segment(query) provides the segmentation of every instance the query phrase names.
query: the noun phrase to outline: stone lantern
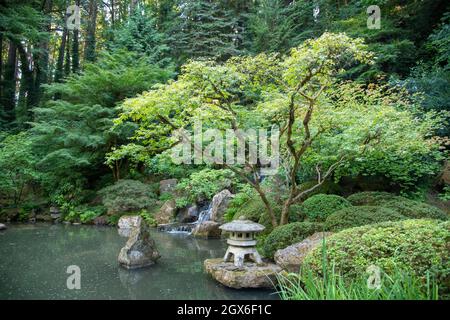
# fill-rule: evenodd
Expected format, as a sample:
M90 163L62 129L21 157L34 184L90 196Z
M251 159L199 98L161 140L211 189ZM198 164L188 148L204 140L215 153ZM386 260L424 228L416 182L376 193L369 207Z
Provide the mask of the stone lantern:
M237 220L227 223L219 227L221 229L229 233L229 237L227 241L228 245L229 245L224 257L224 261L227 262L234 260L234 265L239 268L243 267L244 263L246 257L258 264L262 264L262 260L256 249L256 243L255 234L263 231L265 227L257 223L247 220Z

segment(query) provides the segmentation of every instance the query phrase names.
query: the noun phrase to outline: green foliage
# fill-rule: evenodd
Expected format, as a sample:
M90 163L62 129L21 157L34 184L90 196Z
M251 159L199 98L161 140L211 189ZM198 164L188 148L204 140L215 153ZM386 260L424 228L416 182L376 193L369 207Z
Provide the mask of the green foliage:
M450 201L450 185L445 185L447 186L444 186L443 191L440 195L439 193L439 199L441 199L443 201Z
M256 222L259 220L261 212L259 206L255 208L253 203L258 202L259 205L260 200L261 201L259 197L254 194L254 190L248 184L243 185L242 189L229 201L228 206L224 214L224 218L227 223L242 216L244 216L249 220Z
M448 215L437 207L421 202L404 198L396 198L398 199L388 201L382 204L384 206L392 209L396 211L409 218L418 219L424 218L429 219L433 219L448 220Z
M264 242L263 247L263 253L266 257L273 258L274 254L278 249L282 249L288 246L301 241L310 236L316 232L323 231L323 225L319 223L309 222L295 222L289 224L277 227L268 235Z
M120 180L113 185L104 188L98 192L102 197L103 205L108 209L108 213L114 214L117 213L139 211L146 208L152 207L155 203L156 195L151 192L150 186L139 181L123 179L125 180Z
M341 209L346 208L351 206L350 202L344 198L336 195L316 194L306 200L301 204L300 209L306 216L309 221L323 222L328 216L337 211Z
M9 135L2 141L0 141L0 194L15 206L20 203L24 195L24 188L28 185L39 181L41 174L36 168L37 157L32 151L32 143L30 137L27 133L23 132L16 135Z
M88 64L81 74L75 74L62 83L56 83L47 87L47 93L50 97L58 94L62 99L46 101L41 108L35 108L35 121L31 130L32 134L32 143L39 160L37 164L40 170L46 174L45 186L50 193L54 191L62 181L73 183L81 177L88 178L108 171L104 163L105 154L113 147L118 145L133 132L133 126L126 124L119 128L112 129L114 117L117 115L116 106L122 100L144 90L148 90L155 83L166 80L170 76L170 72L148 64L146 60L134 54L122 51L111 54L104 53L97 64Z
M167 45L167 35L158 30L156 19L149 14L148 10L141 10L143 11L137 10L131 14L127 23L120 28L114 31L114 38L110 45L111 46L116 49L126 49L129 51L138 53L148 56L148 62L164 66L170 64L170 59L168 55L170 49Z
M176 189L184 195L188 203L200 202L211 199L216 194L224 189L233 187L236 182L235 174L231 171L226 169L216 170L207 168L193 173L187 178L182 180L177 184Z
M361 205L380 206L389 208L409 218L417 219L424 218L447 220L448 216L443 211L436 207L419 201L409 199L384 192L362 192L351 195L347 199L355 206Z
M156 226L157 224L157 222L154 217L153 213L143 209L139 214L144 220L148 225L152 226Z
M367 205L368 206L375 206L380 205L385 202L388 201L395 199L397 196L393 194L386 192L367 191L365 192L361 192L353 194L347 197L347 199L352 205L357 206Z
M224 60L230 57L241 53L242 36L242 22L243 16L242 7L234 12L228 1L214 1L192 0L190 1L180 1L177 5L177 9L178 13L169 31L173 46L173 55L177 56L179 61L183 62L190 58L212 57Z
M346 281L334 268L328 269L325 262L323 268L325 271L323 276L319 277L310 270L305 270L298 274L278 275L277 278L279 289L278 294L282 300L439 300L438 286L435 280L428 276L425 285L421 278L396 268L391 275L381 272L380 275L381 287L378 289L368 287L369 274L364 274L357 278Z
M428 273L436 279L442 293L449 290L449 274L450 253L448 249L448 244L450 240L450 223L436 220L404 220L395 222L387 222L348 229L342 231L329 237L326 242L327 257L331 265L326 266L329 270L333 264L337 270L345 279L356 279L362 275L371 264L377 266L384 272L390 275L397 270L402 270L412 275L416 275L424 281ZM304 268L309 268L317 275L323 275L323 249L319 247L312 250L306 257L304 261Z
M355 207L350 207L339 210L333 213L326 218L325 225L325 229L334 232L349 228L365 225L388 221L396 221L408 218L392 209L374 206L353 206Z

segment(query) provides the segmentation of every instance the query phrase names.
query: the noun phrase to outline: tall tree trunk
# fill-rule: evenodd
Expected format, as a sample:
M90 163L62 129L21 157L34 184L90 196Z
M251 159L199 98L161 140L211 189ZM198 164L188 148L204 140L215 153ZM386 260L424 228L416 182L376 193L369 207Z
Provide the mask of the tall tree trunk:
M17 54L17 48L15 43L10 40L9 43L7 62L5 66L4 75L4 88L2 104L4 109L4 117L7 122L11 122L15 120L15 105L16 83Z
M78 73L79 71L79 30L75 28L73 31L72 50L72 72L74 73ZM76 3L77 6L80 6L80 0L77 0Z
M70 33L69 30L67 34L66 47L64 70L64 77L68 77L70 75L71 69L71 65L70 46Z
M19 121L23 124L27 121L31 120L31 109L33 105L35 105L34 85L34 81L33 72L31 68L29 57L29 53L21 43L17 43L17 49L19 54L21 75L20 88L19 95L20 99L21 113Z
M63 30L63 34L62 34L60 46L58 52L58 57L56 65L55 76L54 82L58 82L62 82L61 81L63 77L63 73L65 49L68 32L67 28L65 23Z
M86 43L85 47L84 56L85 61L93 62L95 59L95 54L96 40L95 36L96 32L96 22L97 18L98 6L97 0L89 0L89 19L87 29Z
M51 17L49 14L52 9L52 0L43 0L42 9L43 12L47 18L47 21L42 30L48 34L41 39L38 45L38 52L35 58L35 74L36 72L34 88L36 92L36 103L38 104L42 97L42 89L41 84L48 84L49 66L49 38L51 30Z
M4 34L0 33L0 101L2 101L3 97L3 35Z

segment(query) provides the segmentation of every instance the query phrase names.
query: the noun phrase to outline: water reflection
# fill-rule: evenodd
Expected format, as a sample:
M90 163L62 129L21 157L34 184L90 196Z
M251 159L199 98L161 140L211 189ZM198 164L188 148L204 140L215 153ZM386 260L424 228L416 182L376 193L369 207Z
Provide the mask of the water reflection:
M0 234L0 299L272 299L277 297L269 291L228 289L217 283L203 272L202 264L205 259L223 256L226 246L224 241L196 239L184 234L169 234L153 231L152 235L162 256L154 266L145 269L133 270L126 270L118 266L117 259L120 248L126 243L126 238L120 237L115 228L86 226L54 225L37 224L12 226ZM81 270L81 290L69 290L66 286L67 275L66 268L70 265L78 265Z

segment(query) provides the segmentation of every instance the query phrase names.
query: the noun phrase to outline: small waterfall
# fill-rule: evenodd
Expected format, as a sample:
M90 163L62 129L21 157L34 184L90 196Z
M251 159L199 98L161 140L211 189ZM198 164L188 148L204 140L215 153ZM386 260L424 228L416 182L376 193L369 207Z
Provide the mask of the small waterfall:
M158 231L166 232L168 233L172 233L191 234L192 230L199 224L206 221L209 221L211 216L212 207L212 203L213 202L209 203L207 208L201 211L200 212L196 221L195 222L187 223L172 223L160 225L157 228Z
M207 221L211 220L210 219L212 207L212 201L208 206L208 208L200 212L197 220L196 223L197 224Z

